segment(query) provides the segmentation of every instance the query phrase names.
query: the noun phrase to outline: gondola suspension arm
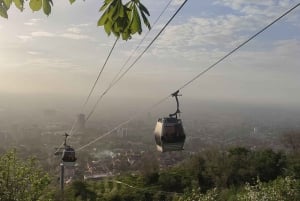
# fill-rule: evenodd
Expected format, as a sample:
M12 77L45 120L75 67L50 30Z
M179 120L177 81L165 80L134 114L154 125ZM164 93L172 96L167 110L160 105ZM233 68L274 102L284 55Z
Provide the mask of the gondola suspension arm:
M177 120L177 114L180 114L181 113L179 107L179 103L178 96L182 96L183 95L179 94L178 95L179 91L178 89L177 91L172 94L171 93L172 97L175 97L177 105L177 108L175 113L171 114L169 114L169 117L175 117Z

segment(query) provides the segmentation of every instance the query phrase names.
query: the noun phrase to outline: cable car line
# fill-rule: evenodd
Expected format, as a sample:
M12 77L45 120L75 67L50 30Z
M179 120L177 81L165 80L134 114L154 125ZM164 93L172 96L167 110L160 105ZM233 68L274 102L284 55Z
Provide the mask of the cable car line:
M85 108L97 84L108 61L114 49L119 38L120 37L117 37L107 57L101 69L98 74L98 75L90 91L82 107L82 110L81 111ZM77 121L76 119L73 123L71 130L69 131L69 135L71 135L77 122Z
M91 141L84 145L83 145L76 149L76 151L79 151L86 148L87 147L103 138L111 134L118 129L134 120L135 119L142 114L146 112L151 110L167 100L171 95L170 95L166 97L157 102L150 107L149 107L145 109L139 113L137 113L131 117L131 118L119 124L115 127L107 132Z
M141 58L145 53L152 45L166 28L179 12L183 7L188 0L185 0L172 16L159 32L154 38L147 46L143 51L133 62L119 77L120 78L115 79L101 95L93 107L93 108L89 114L88 117L89 119L91 116L94 112L97 106L105 94L115 85L125 76L128 72ZM167 7L166 6L164 10L166 10ZM170 1L168 5L171 3Z
M131 54L120 69L118 73L116 75L112 80L112 81L109 86L113 84L116 80L117 78L125 67L135 54L140 47L141 45L147 37L151 31L149 30L140 41L136 47L132 52ZM152 26L152 29L157 24L161 17L165 12L173 0L170 0L163 9L159 16L157 17Z
M86 106L94 90L96 85L99 80L106 65L114 49L119 38L120 37L117 37L107 57L100 71L99 72L97 77L87 97L84 103L81 108L80 112L82 112ZM67 135L70 137L72 136L75 126L77 122L77 119L75 119L72 124L72 126L70 130ZM56 154L64 145L64 141L57 149L58 150L54 153Z
M183 193L176 192L164 191L152 189L149 189L152 187L144 188L133 186L127 183L117 180L108 180L104 182L113 182L115 183L124 185L130 188L135 189L140 191L151 192L153 193L154 192L165 194L169 194L182 195Z
M110 57L114 49L119 38L120 37L117 37L107 57L97 77L97 78L94 83L85 102L84 105L85 106L88 102L91 96L91 95L93 92L100 77Z
M103 97L116 83L118 79L117 79L120 74L125 67L135 54L140 47L141 45L147 37L149 35L150 31L148 31L139 43L135 49L125 62L118 72L112 80L108 87L100 96L94 105L91 111L87 116L86 120L90 120L89 119L95 110L97 106ZM173 0L170 0L163 9L159 16L156 19L152 27L153 27L157 24L161 17L165 12L170 5ZM85 104L87 103L92 91L94 90L95 86L97 81L96 81L85 103ZM113 45L113 47L112 50L114 47ZM73 127L76 125L72 126Z
M144 41L147 36L148 36L149 32L147 32L136 48L133 52L132 54L127 60L121 68L121 69L113 79L112 81L106 90L100 96L90 112L87 116L86 121L90 119L91 115L93 114L96 109L97 106L105 94L123 77L129 70L128 68L116 81L117 76L120 74L123 69L131 59L135 53ZM95 82L94 83L93 87L92 87L88 96L85 102L82 107L82 111L83 110L88 102L92 93L93 92L98 81L109 58L110 58L112 52L119 38L117 38L111 49L107 58L101 69ZM146 49L150 49L149 48L152 44L158 37L166 27L173 19L181 9L183 6L187 1L183 2L183 3L175 13L169 20L167 23L147 47ZM173 1L171 0L166 4L166 5L160 14L155 21L153 25L153 27L155 26L161 17L167 9L171 3ZM72 125L70 132L69 130L69 135L71 136L75 127L77 120L75 120ZM147 50L144 50L137 60L135 60L135 64L138 61ZM64 143L62 143L57 150L58 150L62 147ZM129 67L129 68L133 68L132 67L134 64Z
M119 71L112 80L111 82L105 91L101 94L96 102L93 107L89 114L87 116L86 120L89 120L90 116L91 117L95 110L97 106L108 91L112 88L114 84L116 84L118 76L119 76L122 71L135 54L140 47L141 45L147 37L149 35L150 31L148 31L136 47L134 51L133 50L131 54L120 69ZM162 11L153 24L152 28L155 26L161 17L165 12L173 0L170 0L166 5Z
M166 97L157 102L150 107L149 107L145 109L139 113L137 113L134 115L129 119L119 124L118 125L107 132L91 141L84 145L83 145L76 149L76 151L82 151L80 150L84 149L89 146L103 138L111 134L118 129L134 120L135 119L139 116L146 112L151 110L167 100L171 95L170 95Z
M300 3L298 3L273 21L262 29L256 33L244 42L239 45L220 59L218 61L211 65L203 71L187 82L174 92L167 96L163 98L159 101L150 107L148 111L149 111L155 107L156 107L165 101L175 93L180 90L183 89L192 83L207 72L218 64L220 63L242 47L255 38L260 34L266 30L285 16L287 15L299 6L300 6ZM146 110L143 110L143 111L137 114L136 114L128 120L123 122L111 130L102 135L77 149L78 151L83 149L87 147L101 139L107 136L117 129L133 120L138 116L142 114ZM133 66L141 56L141 55L135 61L129 68L132 68ZM187 0L183 3L183 6L187 1ZM151 41L153 42L149 44L151 44L155 41ZM117 82L113 83L116 84L116 83ZM148 46L149 47L152 45Z
M152 45L157 39L166 28L179 12L187 2L189 0L185 0L172 16L159 32L154 38L148 45L144 50L134 61L126 70L113 84L114 85L130 70L141 58L145 53Z
M221 62L238 50L249 42L255 38L260 34L266 30L282 18L287 15L295 9L300 5L300 2L293 7L284 13L262 29L256 33L248 39L239 45L231 51L210 66L208 68L201 72L189 81L185 83L185 84L178 89L179 90L181 90L189 85L201 76L207 72Z
M98 137L86 144L76 149L76 151L79 151L87 147L101 139L109 135L113 132L122 127L122 126L127 124L133 120L134 119L130 119L128 120L123 122L112 129L104 134Z

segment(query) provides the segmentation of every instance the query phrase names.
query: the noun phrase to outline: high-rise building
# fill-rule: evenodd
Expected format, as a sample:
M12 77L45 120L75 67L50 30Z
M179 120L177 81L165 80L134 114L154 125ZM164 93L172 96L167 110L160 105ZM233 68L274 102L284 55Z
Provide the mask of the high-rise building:
M84 130L85 129L85 125L86 121L85 116L84 114L79 114L77 118L77 130L80 131Z

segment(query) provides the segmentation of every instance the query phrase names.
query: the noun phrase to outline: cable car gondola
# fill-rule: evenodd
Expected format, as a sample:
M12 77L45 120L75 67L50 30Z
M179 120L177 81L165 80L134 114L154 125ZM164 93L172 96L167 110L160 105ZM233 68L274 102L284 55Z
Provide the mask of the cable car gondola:
M181 119L178 119L178 114L180 114L178 98L179 94L178 96L179 91L177 91L171 95L176 98L177 105L177 109L175 113L174 114L170 114L169 117L166 117L158 119L154 132L157 149L158 151L162 152L175 151L179 151L183 150L183 148L186 136L185 135Z
M61 157L63 165L68 166L75 166L75 163L77 159L75 155L75 151L71 146L67 145L66 141L68 136L69 136L66 132L65 136L64 149L62 153L62 159Z

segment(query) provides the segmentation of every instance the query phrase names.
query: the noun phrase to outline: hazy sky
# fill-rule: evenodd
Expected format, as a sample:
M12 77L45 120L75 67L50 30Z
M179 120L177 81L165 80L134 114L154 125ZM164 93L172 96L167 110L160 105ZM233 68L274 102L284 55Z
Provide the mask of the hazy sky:
M0 17L0 94L25 94L31 96L39 96L43 94L48 94L81 97L81 103L85 99L114 41L114 37L107 37L103 29L96 26L100 14L98 11L103 1L95 0L82 1L78 0L71 6L67 0L55 0L51 15L47 17L41 12L32 12L29 8L28 2L25 0L25 9L22 13L12 7L9 12L9 20ZM111 92L107 96L116 99L127 96L133 99L146 98L156 101L177 89L204 69L279 16L299 1L293 0L190 0L144 56ZM299 105L300 99L300 64L299 60L300 52L300 6L265 32L215 68L186 88L182 92L185 99L214 100L254 103L269 103L283 105ZM100 94L102 89L107 87L110 80L123 64L142 37L136 35L132 40L118 43L97 87L96 94ZM142 0L151 13L151 23L155 20L169 0ZM147 44L166 22L182 1L174 0L171 6L158 24L152 31L143 47ZM147 31L145 27L143 34Z

